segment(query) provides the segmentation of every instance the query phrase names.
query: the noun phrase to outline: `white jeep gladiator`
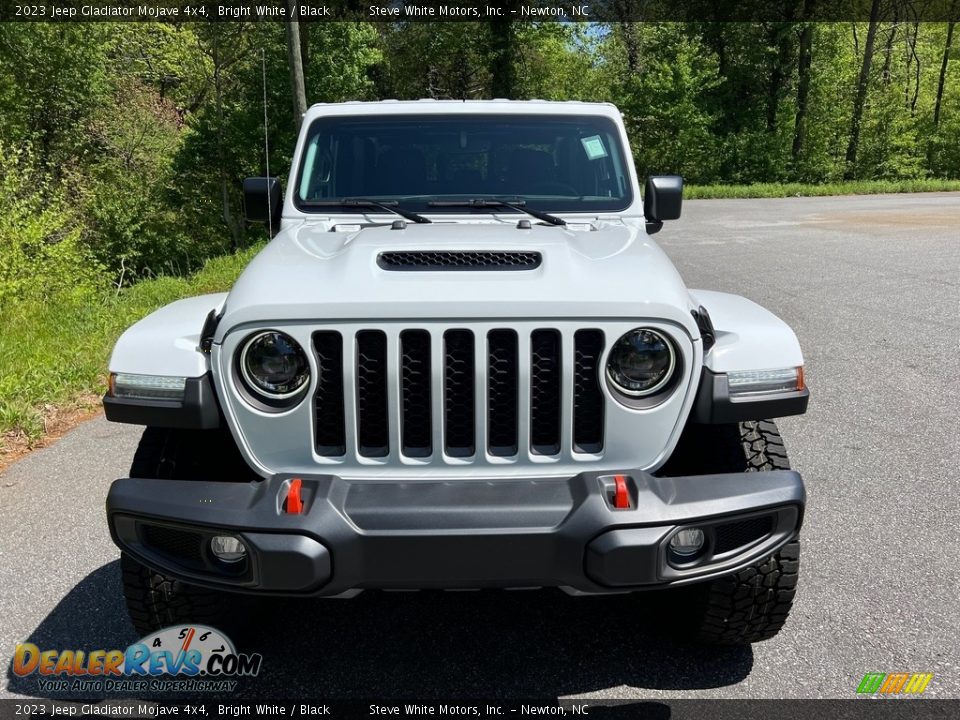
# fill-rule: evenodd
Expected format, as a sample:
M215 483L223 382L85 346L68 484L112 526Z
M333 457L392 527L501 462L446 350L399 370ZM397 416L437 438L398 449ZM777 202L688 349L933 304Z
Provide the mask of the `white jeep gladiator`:
M110 361L110 388L103 401L108 420L147 425L129 475L112 483L106 503L110 531L122 554L124 591L132 621L142 633L187 620L217 625L232 604L223 593L349 598L365 589L559 588L574 595L666 590L684 628L705 642L748 643L773 637L783 625L795 594L805 493L771 418L805 412L808 400L800 346L789 326L743 296L689 289L651 236L681 214L682 178L649 177L642 196L621 114L612 104L527 101L386 101L315 105L305 114L285 195L276 178L251 178L243 183L247 220L267 223L272 238L228 292L178 301L141 320L120 337Z

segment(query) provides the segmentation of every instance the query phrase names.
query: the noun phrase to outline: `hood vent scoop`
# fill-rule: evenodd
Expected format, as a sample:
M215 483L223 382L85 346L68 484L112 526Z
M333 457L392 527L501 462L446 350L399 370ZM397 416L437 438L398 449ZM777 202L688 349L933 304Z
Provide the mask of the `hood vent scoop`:
M380 268L390 271L520 271L537 269L541 264L542 258L540 252L518 251L389 251L378 254L377 262Z

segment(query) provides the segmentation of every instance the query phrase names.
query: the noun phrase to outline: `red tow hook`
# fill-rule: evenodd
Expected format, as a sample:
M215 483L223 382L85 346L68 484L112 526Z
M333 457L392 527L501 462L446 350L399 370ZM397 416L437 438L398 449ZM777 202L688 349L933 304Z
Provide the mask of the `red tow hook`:
M615 488L613 500L613 505L615 509L630 509L630 501L626 476L622 475L614 475Z
M285 503L285 511L289 514L301 514L304 506L301 493L302 481L300 478L293 478L290 482Z

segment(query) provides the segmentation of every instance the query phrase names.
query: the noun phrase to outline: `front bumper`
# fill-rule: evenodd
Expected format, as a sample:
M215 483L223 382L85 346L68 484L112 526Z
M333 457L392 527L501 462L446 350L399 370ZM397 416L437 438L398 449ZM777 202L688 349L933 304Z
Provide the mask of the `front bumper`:
M284 511L292 477L285 474L250 483L128 479L114 481L106 501L110 531L117 546L147 565L194 584L265 594L334 596L362 589L561 587L570 592L603 593L685 584L736 571L776 551L799 532L806 492L797 472L781 471L661 478L639 471L626 471L630 508L613 508L614 474L586 472L567 478L395 482L346 480L332 475L301 476L303 509L298 515ZM680 528L695 526L705 530L706 548L695 562L679 563L670 557L669 540ZM210 553L209 539L218 533L240 536L248 550L246 560L225 564Z

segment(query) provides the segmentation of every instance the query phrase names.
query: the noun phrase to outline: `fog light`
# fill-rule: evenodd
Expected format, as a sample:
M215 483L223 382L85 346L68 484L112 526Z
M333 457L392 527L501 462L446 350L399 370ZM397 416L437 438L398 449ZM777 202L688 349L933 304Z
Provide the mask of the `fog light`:
M698 528L689 528L678 531L671 539L669 546L672 553L681 559L689 559L696 555L703 548L705 540L705 536L702 530Z
M228 563L234 563L244 559L247 552L245 547L239 538L232 536L215 536L211 539L210 546L211 551L220 561Z

